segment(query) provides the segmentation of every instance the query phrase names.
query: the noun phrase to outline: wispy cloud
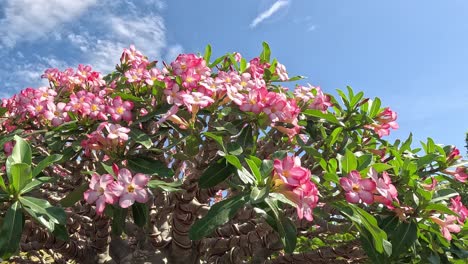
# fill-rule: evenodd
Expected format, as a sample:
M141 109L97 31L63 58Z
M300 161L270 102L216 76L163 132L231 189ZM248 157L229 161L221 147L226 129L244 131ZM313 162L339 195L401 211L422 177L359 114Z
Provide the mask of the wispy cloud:
M4 17L0 21L0 44L9 48L14 47L18 40L34 40L44 36L49 32L55 29L65 23L73 20L89 7L95 4L98 0L83 0L79 1L59 0L5 0Z
M288 0L278 0L268 9L261 13L254 19L250 25L251 29L255 27L262 22L270 17L277 12L282 8L286 7L291 2Z

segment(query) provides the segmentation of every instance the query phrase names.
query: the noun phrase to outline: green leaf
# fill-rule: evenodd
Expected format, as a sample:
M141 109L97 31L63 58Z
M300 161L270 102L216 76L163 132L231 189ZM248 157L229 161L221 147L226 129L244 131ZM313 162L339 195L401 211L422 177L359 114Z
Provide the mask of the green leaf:
M246 62L245 58L241 58L240 65L240 72L242 73L246 70L247 66L247 60Z
M226 58L226 55L224 55L216 59L213 63L209 64L209 66L207 67L212 68L217 65Z
M232 165L226 163L226 158L222 158L217 161L213 163L204 171L199 180L199 188L207 188L215 186L222 182L234 173L235 169Z
M36 178L34 179L21 189L20 194L24 194L29 192L40 186L45 183L49 182L54 179L51 177L39 177L41 178Z
M221 148L225 151L226 151L223 140L223 137L217 134L210 132L203 132L205 133L201 133L208 138L215 140Z
M217 227L226 223L236 214L238 210L242 208L248 200L249 195L238 195L228 199L215 203L204 217L196 221L192 226L189 232L189 238L192 240L199 240L206 236L211 234Z
M146 225L148 223L149 219L149 214L147 205L141 203L135 202L132 206L132 213L134 221L134 222L137 226L142 227Z
M437 204L433 203L435 204L430 204L425 207L424 210L431 211L436 211L447 214L452 215L454 215L458 217L459 215L453 211L449 209L446 205L442 204Z
M254 161L250 159L246 158L245 160L249 167L256 179L257 184L262 182L262 176L260 170L260 169Z
M260 59L261 63L269 63L270 61L271 51L269 46L268 43L264 42L262 44L263 48L262 53L260 55Z
M62 159L63 156L59 154L54 154L47 157L40 161L38 165L33 169L32 173L32 177L35 177L41 173L45 168L54 163L57 162Z
M15 191L15 193L19 193L27 184L31 182L32 178L31 166L25 163L16 163L11 166L10 171L12 180L12 184L13 188Z
M274 164L272 160L263 160L261 164L260 171L262 178L263 179L267 179L270 177L273 170L273 166Z
M65 225L55 225L54 228L53 232L52 232L55 237L60 240L64 241L68 241L69 239L69 235L67 229Z
M140 157L132 157L128 159L128 164L129 168L135 172L140 173L151 175L157 175L160 177L173 177L174 175L174 171L166 166L166 164L158 160L150 159L152 158Z
M250 203L253 204L261 202L267 197L269 193L269 187L259 188L255 186L253 186L250 195Z
M322 111L314 109L309 109L302 112L303 113L308 116L316 117L322 119L323 119L331 123L341 125L340 121L336 118L336 116L331 113L323 113Z
M8 210L4 218L3 217L2 225L0 231L0 258L7 259L18 251L22 233L24 224L24 216L21 210L21 206L19 202L15 202Z
M256 180L256 178L247 170L243 167L239 168L241 169L237 169L237 174L242 182L246 184L253 184Z
M125 220L127 216L127 213L128 209L127 208L113 207L113 211L112 209L113 214L111 226L113 234L119 236L121 235L125 227Z
M71 207L75 205L75 203L83 199L83 193L89 188L89 184L90 183L86 182L81 185L81 186L76 188L71 192L64 198L60 200L60 205L63 207Z
M201 141L200 141L199 137L194 135L189 135L185 140L186 145L185 148L185 153L190 156L194 156L198 154Z
M29 165L31 165L32 161L32 152L29 144L19 136L15 135L14 138L16 142L11 155L9 158L13 161L11 165L14 163L25 163Z
M347 174L351 172L352 170L356 170L357 168L357 160L353 152L352 152L348 149L346 149L346 152L344 156L342 157L341 162L341 166L342 172L343 174Z
M240 134L237 139L237 143L245 149L252 149L252 148L254 145L254 141L253 130L251 125L248 125L243 128L242 129Z
M334 129L330 136L329 143L330 146L334 144L337 140L339 136L342 132L343 131L343 127L339 127L335 129Z
M52 206L47 200L27 196L23 196L18 198L23 206L28 208L35 212L35 213L42 214L48 217L52 221L57 224L66 224L67 217L64 210L61 208Z
M169 192L179 191L181 189L179 188L182 184L183 183L179 181L173 182L166 182L159 180L152 180L148 182L148 187L153 188L151 189L158 188L164 191Z
M135 128L132 128L129 134L130 134L131 139L137 143L141 144L143 146L147 149L151 148L153 145L153 143L151 139L147 134L140 130Z
M235 142L229 142L227 145L226 151L230 154L237 156L242 154L243 152L242 146L239 144Z
M401 253L406 253L409 248L413 245L417 238L417 224L412 221L410 223L400 222L396 229L391 233L392 239L391 238L392 248L392 257L398 257Z
M285 217L281 214L279 209L275 201L270 198L266 198L265 201L270 208L273 213L274 217L276 221L276 229L279 235L284 246L285 253L293 253L296 246L297 238L297 231L295 226L289 218Z
M442 189L435 192L434 197L430 202L431 203L435 203L439 201L445 200L449 200L448 199L459 195L459 193L453 189L448 188L446 189Z
M242 165L238 157L233 155L225 155L225 158L228 163L232 165L238 169L242 168Z
M1 175L0 173L0 187L4 192L9 193L9 190L8 190L6 185L5 184L3 177L2 173Z
M212 48L211 45L208 44L205 49L205 52L203 57L207 65L208 63L209 65L209 63L211 56L212 52Z
M381 102L379 98L375 98L372 102L372 100L369 100L369 103L372 103L371 106L369 113L369 116L372 118L374 118L379 114L380 110Z
M357 159L357 165L358 163L357 170L360 171L361 171L367 168L372 162L372 158L373 158L372 154L366 154L359 156Z

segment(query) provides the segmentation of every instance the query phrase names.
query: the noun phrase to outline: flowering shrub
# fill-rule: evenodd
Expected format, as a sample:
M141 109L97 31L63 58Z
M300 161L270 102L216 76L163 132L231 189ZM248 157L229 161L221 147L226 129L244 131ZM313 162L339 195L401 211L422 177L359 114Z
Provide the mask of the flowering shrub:
M77 70L47 69L43 75L49 82L49 87L27 88L7 99L2 99L0 126L1 143L4 150L0 161L6 164L0 176L1 225L0 234L0 256L7 259L21 250L51 249L80 262L125 261L129 253L143 250L150 255L157 251L161 262L180 263L199 261L229 263L249 262L268 263L335 261L346 258L356 262L388 263L455 262L467 257L467 210L457 189L468 177L458 150L452 146L439 146L430 139L421 143L423 149L413 148L411 135L406 141L389 142L382 138L398 128L396 112L382 106L379 98L370 99L348 87L346 93L338 89L339 99L312 85L287 87L286 83L301 80L302 76L290 77L285 66L270 57L269 46L264 42L261 56L248 60L237 53L229 53L212 61L210 45L203 55L181 54L173 62L160 64L150 60L132 46L124 50L115 71L103 77L89 66L79 65Z

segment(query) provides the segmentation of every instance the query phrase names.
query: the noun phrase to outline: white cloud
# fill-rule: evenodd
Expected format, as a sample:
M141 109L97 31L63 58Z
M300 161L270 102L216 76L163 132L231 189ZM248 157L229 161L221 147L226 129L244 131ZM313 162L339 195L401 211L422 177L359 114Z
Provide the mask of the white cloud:
M254 19L250 25L251 28L253 28L257 26L257 25L270 17L282 8L285 7L290 4L289 0L278 0L268 9L261 13Z
M65 23L73 20L88 8L97 2L97 0L82 0L78 1L62 0L7 0L5 4L4 14L4 18L0 20L0 43L7 47L14 47L19 40L34 40L46 35L48 32L52 31L61 26Z

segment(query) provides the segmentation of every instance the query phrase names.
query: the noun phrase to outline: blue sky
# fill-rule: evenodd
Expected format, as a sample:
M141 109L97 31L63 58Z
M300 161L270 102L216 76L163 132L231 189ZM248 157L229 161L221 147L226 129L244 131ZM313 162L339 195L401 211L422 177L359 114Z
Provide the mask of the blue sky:
M47 67L75 67L78 63L89 64L104 72L111 70L118 60L122 49L133 43L152 59L170 60L182 52L203 52L205 45L211 43L215 56L230 51L238 51L248 58L260 54L262 41L267 41L272 49L272 55L287 67L290 75L306 75L308 82L334 94L336 88L344 89L348 85L365 92L367 96L379 96L383 103L398 112L400 128L390 138L405 138L412 130L417 140L423 140L428 136L443 144L455 144L464 152L464 137L468 127L468 1L460 0L400 0L386 1L364 0L326 0L241 0L231 1L141 0L137 1L111 0L0 0L0 97L9 96L23 88L44 85L39 76Z

